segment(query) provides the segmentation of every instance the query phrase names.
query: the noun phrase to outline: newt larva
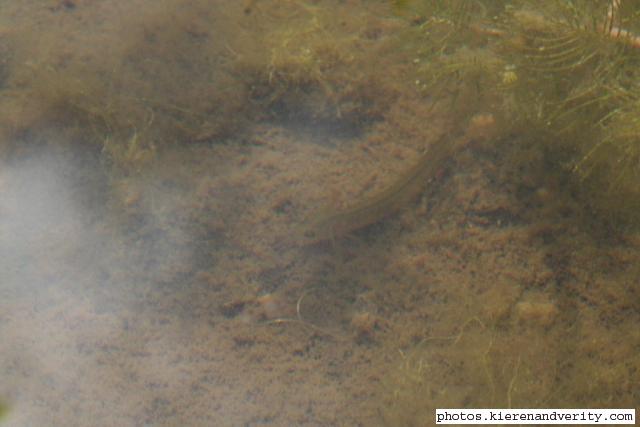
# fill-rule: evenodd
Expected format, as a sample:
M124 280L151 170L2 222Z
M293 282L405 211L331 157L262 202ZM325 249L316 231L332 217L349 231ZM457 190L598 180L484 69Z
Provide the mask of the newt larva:
M427 182L432 180L445 163L466 141L466 136L459 140L452 141L448 135L444 135L430 145L427 151L421 155L417 162L389 186L373 195L336 212L321 213L307 223L303 230L303 246L341 237L375 223L399 211L422 191Z

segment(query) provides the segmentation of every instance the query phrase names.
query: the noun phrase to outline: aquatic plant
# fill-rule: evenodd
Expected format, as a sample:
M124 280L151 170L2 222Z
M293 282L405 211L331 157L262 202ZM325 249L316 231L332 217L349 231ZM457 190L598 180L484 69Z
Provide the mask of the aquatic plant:
M77 140L101 149L110 162L124 169L137 168L155 147L180 141L197 142L217 140L236 130L243 116L241 112L247 105L245 83L234 75L227 64L235 53L222 34L240 32L229 19L223 19L226 13L235 13L232 7L211 10L209 0L190 1L187 8L180 1L160 0L152 6L129 16L111 20L112 24L104 28L99 26L88 35L90 42L82 45L69 36L86 30L84 24L62 15L60 24L50 27L46 41L35 43L41 29L26 27L13 32L10 40L14 57L8 66L10 70L6 86L16 92L11 103L3 102L3 118L0 128L16 146L24 142L20 134L36 132L40 128L69 129Z
M2 401L0 401L0 421L1 421L6 418L6 417L10 411L10 407L9 406L6 402Z
M621 0L555 0L543 2L524 0L505 2L471 1L467 2L415 1L394 1L398 14L412 17L416 25L409 31L413 37L432 48L416 47L419 80L424 93L446 99L464 99L454 106L472 109L481 107L509 120L503 120L503 133L545 144L551 162L571 171L587 204L610 217L638 223L637 209L640 205L640 122L637 118L640 113L640 5L636 2ZM454 114L461 114L457 107Z

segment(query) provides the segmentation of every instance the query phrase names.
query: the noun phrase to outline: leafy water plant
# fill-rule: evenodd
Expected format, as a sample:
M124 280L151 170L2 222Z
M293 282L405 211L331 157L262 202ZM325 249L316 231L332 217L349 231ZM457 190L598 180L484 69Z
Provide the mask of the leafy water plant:
M519 136L545 145L551 162L572 172L578 189L592 208L612 218L638 223L640 202L640 48L640 4L626 0L553 0L542 2L527 0L492 2L481 1L453 2L407 0L393 2L401 15L420 14L413 31L431 48L415 48L420 55L419 65L425 91L431 95L436 93L464 100L453 106L482 106L505 118L503 133Z

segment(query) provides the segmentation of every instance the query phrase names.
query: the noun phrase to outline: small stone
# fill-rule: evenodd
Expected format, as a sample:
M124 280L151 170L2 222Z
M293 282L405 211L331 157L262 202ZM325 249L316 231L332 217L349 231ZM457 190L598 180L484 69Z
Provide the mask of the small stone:
M360 313L356 313L352 318L351 323L351 327L354 331L357 338L362 339L371 339L373 336L375 330L378 326L378 321L375 316L367 312L362 312Z
M292 314L288 308L286 303L281 296L269 293L256 298L256 317L260 320L272 320L291 316Z
M515 310L518 320L522 323L547 327L553 324L559 311L554 303L546 301L535 302L531 301L523 301L516 304Z

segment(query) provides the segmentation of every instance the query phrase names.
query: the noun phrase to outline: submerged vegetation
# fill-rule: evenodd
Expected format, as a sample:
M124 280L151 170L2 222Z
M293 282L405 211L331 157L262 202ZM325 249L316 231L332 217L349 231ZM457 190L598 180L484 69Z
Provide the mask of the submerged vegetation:
M214 13L208 0L193 1L188 8L182 1L163 0L140 15L97 30L92 47L81 51L69 49L70 32L51 33L45 44L35 42L19 31L2 34L2 52L12 59L2 67L7 96L0 106L4 118L0 124L3 151L52 121L65 126L78 140L91 141L124 173L138 170L151 161L161 144L213 141L235 135L254 118L304 121L338 130L356 131L384 116L399 94L418 89L427 102L446 102L453 121L465 124L475 113L493 113L503 136L545 146L548 162L569 172L589 209L628 223L639 223L640 193L640 4L627 0L490 1L486 0L391 0L358 15L349 8L349 20L332 20L342 6L337 1L321 6L301 1L280 2L275 6L263 1L245 2ZM231 24L224 14L243 17L239 26ZM398 67L382 66L381 57L387 62L397 60ZM286 18L286 28L271 25Z
M27 144L44 128L63 129L88 146L96 147L110 163L126 173L140 169L153 158L157 147L178 142L195 142L224 137L235 131L242 120L242 111L246 106L243 83L231 76L231 69L225 65L232 61L233 50L224 39L213 35L229 31L223 15L212 11L207 1L194 2L187 8L181 1L163 0L144 8L141 13L120 16L116 19L104 20L98 11L87 7L90 19L95 19L95 31L87 35L86 44L80 45L74 41L83 24L82 20L74 20L71 14L54 15L51 19L59 21L59 30L50 32L45 43L36 43L32 39L39 31L28 26L3 35L3 41L11 47L12 55L5 89L12 91L11 104L5 101L2 106L6 113L1 124L4 137L3 145L17 146Z
M420 84L425 93L442 92L455 102L455 108L477 108L480 104L506 119L503 134L545 145L550 162L573 173L575 183L590 208L611 218L638 223L640 219L637 213L640 206L640 98L640 5L636 2L621 0L584 1L580 0L535 2L526 0L505 2L467 1L408 0L394 2L397 13L411 18L416 24L408 31L418 53Z
M332 22L327 9L300 1L285 2L273 9L251 1L249 13L239 5L227 13L244 14L246 28L230 28L221 15L212 13L206 0L184 9L180 2L163 1L143 15L107 29L112 39L95 41L109 55L64 50L69 33L52 34L44 48L17 34L6 36L14 56L6 84L17 93L3 104L2 132L6 142L48 120L66 123L68 128L82 131L81 139L95 141L118 167L134 171L153 158L159 143L211 141L233 135L250 117L305 120L343 129L356 129L383 116L398 92L391 81L410 82L427 98L447 102L455 120L463 124L477 112L491 112L503 126L502 135L544 144L550 162L571 172L589 207L614 218L637 223L640 204L640 78L640 5L626 0L572 1L392 0L387 11L396 15L372 25L369 15L353 16L346 22ZM413 64L412 79L401 66L378 73L375 56L393 57ZM269 22L287 18L288 27L272 29ZM168 26L166 8L176 11ZM234 39L223 36L235 32Z
M2 401L0 401L0 421L1 421L6 417L10 410L9 406L4 402Z

